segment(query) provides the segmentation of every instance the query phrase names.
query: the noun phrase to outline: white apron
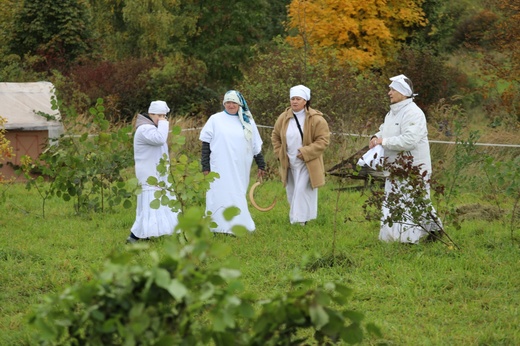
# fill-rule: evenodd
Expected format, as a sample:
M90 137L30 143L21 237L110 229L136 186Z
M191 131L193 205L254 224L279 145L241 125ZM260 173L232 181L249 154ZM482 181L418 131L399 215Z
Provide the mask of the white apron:
M287 143L287 153L289 160L289 165L287 177L286 191L290 209L289 215L290 223L301 223L317 218L318 200L318 189L312 189L310 182L309 173L307 168L305 162L297 157L298 153L298 149L302 147L302 137L299 131L295 119L290 119L286 133ZM302 131L304 130L305 112L301 114L297 115Z

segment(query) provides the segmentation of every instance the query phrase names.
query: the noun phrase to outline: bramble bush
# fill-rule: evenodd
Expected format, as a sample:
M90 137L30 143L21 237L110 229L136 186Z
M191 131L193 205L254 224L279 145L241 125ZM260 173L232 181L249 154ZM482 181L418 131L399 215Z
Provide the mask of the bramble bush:
M55 87L60 90L63 99L71 102L70 106L75 108L80 112L94 106L97 99L103 98L105 108L104 112L107 119L113 123L117 121L130 122L136 113L143 110L149 104L151 95L147 92L146 87L149 77L149 69L156 64L151 58L134 58L115 62L91 60L86 59L72 68L66 77L59 80ZM77 94L81 94L84 98L78 98Z
M454 104L467 103L471 100L454 96L459 95L468 95L466 91L469 86L467 76L455 68L446 63L445 59L441 56L435 55L433 51L425 48L419 49L413 47L409 47L401 50L396 60L387 66L387 71L394 71L393 74L387 76L387 78L397 74L404 74L412 80L414 92L419 94L414 100L425 112L429 120L429 109L443 99L445 103Z
M363 205L363 209L368 220L378 220L391 227L395 223L400 223L407 227L418 227L428 235L427 239L440 241L449 247L458 247L449 236L444 225L433 206L430 196L430 187L437 196L444 194L444 186L427 176L427 171L423 171L420 166L414 165L413 156L401 152L393 162L384 161L379 169L385 171L388 175L387 179L391 187L389 191L374 189ZM387 209L388 213L382 213L382 209Z

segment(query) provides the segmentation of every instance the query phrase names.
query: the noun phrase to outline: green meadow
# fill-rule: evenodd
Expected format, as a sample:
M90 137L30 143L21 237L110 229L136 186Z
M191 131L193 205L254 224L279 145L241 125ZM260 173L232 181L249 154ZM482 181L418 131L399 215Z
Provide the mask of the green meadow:
M266 212L251 209L257 228L255 232L243 237L214 236L214 241L224 243L230 247L235 262L242 273L242 280L246 289L260 299L289 289L286 278L296 270L318 282L341 282L354 290L348 308L364 314L364 322L372 322L381 329L382 338L366 334L363 345L520 345L520 277L518 273L520 253L516 237L504 219L489 220L481 211L464 222L460 231L447 226L448 233L460 249L450 248L438 242L412 246L394 243L381 243L378 239L379 223L364 220L362 205L369 191L343 188L357 182L342 182L331 177L328 184L319 191L319 217L305 226L290 225L288 221L288 205L281 183L269 179L256 190L257 202L267 205L275 197L278 202L273 210ZM74 284L88 281L99 272L110 254L128 251L130 246L124 243L135 216L135 209L116 208L113 212L76 216L71 204L56 198L47 201L45 219L41 211L42 201L34 190L27 191L23 184L4 185L0 227L3 235L0 240L0 345L31 345L34 331L28 323L28 317L44 296L57 293ZM151 250L163 252L165 243L177 240L172 236L147 241L148 248L137 255L136 260L146 266ZM487 203L476 193L462 196L459 203L478 207Z

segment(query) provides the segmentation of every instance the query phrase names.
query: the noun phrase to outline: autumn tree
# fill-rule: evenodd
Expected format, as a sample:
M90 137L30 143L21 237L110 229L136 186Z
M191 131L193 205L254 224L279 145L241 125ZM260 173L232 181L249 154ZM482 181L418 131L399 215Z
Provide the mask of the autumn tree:
M288 26L289 34L288 41L296 47L304 48L313 56L331 56L341 63L348 63L361 68L384 66L386 62L391 60L400 46L411 34L414 28L426 25L425 15L421 7L423 0L349 0L293 0L290 5Z
M502 58L489 59L493 71L496 71L497 76L505 82L501 96L502 104L509 115L516 119L518 127L520 121L520 27L518 24L520 21L520 0L496 0L496 6L499 10L501 14L500 20L497 21L495 38L493 41L493 46L500 54Z
M502 69L498 70L499 77L508 79L517 83L520 82L520 27L518 24L520 21L520 0L493 0L495 6L491 5L492 8L498 9L500 16L495 25L494 36L492 40L493 48L506 56L508 63L504 66L496 66L497 68L502 67Z

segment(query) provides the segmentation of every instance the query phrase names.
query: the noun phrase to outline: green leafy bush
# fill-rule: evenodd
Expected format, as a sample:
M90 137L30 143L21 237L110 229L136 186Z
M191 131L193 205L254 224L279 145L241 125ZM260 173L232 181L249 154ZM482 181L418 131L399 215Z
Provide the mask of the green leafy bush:
M195 58L186 57L180 54L174 54L170 56L158 59L157 64L149 70L149 79L146 84L146 90L152 99L156 99L167 100L172 109L173 114L192 114L207 113L210 105L220 104L221 96L206 86L208 70L205 63Z
M258 51L244 73L244 79L237 86L247 100L258 124L273 125L279 115L289 106L289 93L292 86L299 84L304 84L311 89L311 107L319 110L325 114L331 128L352 129L358 130L365 127L369 123L378 124L380 119L386 112L387 105L384 98L387 91L388 80L370 71L363 73L348 67L336 66L333 61L321 61L311 65L306 59L305 53L294 49L283 42L277 40L268 52Z
M66 132L59 137L55 144L49 145L34 163L26 159L23 169L27 180L26 189L36 188L42 197L44 204L46 199L54 195L66 201L73 200L75 212L96 211L104 211L122 203L128 208L132 205L129 199L133 196L128 189L123 176L124 170L130 166L133 159L132 152L131 130L129 126L114 130L105 118L103 100L98 98L96 106L90 109L90 119L80 119L73 110L69 110L66 118L69 123ZM30 173L34 172L40 173L35 177ZM50 180L50 184L44 184L45 179ZM43 216L45 211L43 206Z
M157 178L152 176L147 179L147 183L160 189L155 192L155 199L151 203L151 207L157 209L162 205L166 205L173 211L185 212L190 207L203 205L205 201L205 194L213 180L219 177L218 173L211 172L205 176L201 171L200 164L198 160L193 159L181 151L185 143L185 137L181 135L181 128L175 125L172 130L170 144L171 155L169 162L164 156L160 161L157 167L158 172L163 176L167 176L167 183L163 181L159 182Z
M116 254L110 257L102 271L91 281L73 286L58 295L47 297L30 318L30 323L36 328L35 341L43 345L208 345L302 345L313 340L322 345L331 345L341 340L351 344L363 341L364 330L379 334L378 328L371 324L363 325L363 314L345 308L352 291L341 284L328 283L321 285L302 277L296 271L289 281L291 289L267 299L257 300L244 286L240 278L240 271L226 263L230 250L227 246L213 242L209 228L212 219L204 215L203 208L191 208L179 216L179 229L187 235L188 242L181 246L173 238L165 241L166 251L162 259L155 250L150 252L150 263L144 264L142 259L135 263L135 255L149 250L149 245L133 245L132 251Z

